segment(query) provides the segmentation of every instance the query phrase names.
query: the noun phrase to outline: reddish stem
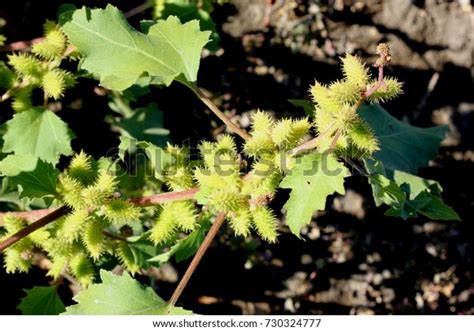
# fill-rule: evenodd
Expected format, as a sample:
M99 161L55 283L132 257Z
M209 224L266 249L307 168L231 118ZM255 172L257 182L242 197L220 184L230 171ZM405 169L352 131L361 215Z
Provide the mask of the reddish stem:
M67 206L63 206L58 208L31 224L9 237L7 239L0 243L0 252L1 252L12 245L40 228L45 226L50 223L51 223L62 216L68 213L73 209Z
M73 210L68 206L63 206L56 209L47 209L24 212L0 213L0 220L7 214L10 214L27 219L31 219L35 217L41 217L39 220L35 221L16 233L12 235L0 243L0 252L9 247L23 238L40 228L58 219ZM198 188L194 188L185 191L165 193L144 197L142 197L128 200L133 204L139 206L144 207L166 202L185 200L192 199L199 190Z
M129 199L130 202L138 206L143 206L141 207L149 206L161 203L174 201L187 200L192 199L199 190L199 188L194 188L184 191L164 193L160 194L142 197L137 198Z
M18 41L11 43L8 45L1 47L0 46L0 51L5 52L10 52L23 50L30 47L34 44L38 43L44 40L44 37L39 37L31 40L23 41Z
M378 79L376 83L370 88L364 92L364 98L368 98L369 97L377 91L380 87L384 85L384 71L383 66L379 66L378 69Z
M3 223L3 219L5 215L10 214L25 219L29 221L33 221L37 219L41 218L51 213L58 208L47 208L45 209L41 209L28 211L6 212L0 213L0 227Z
M227 213L221 212L217 216L214 222L201 245L196 253L193 258L184 275L181 279L172 296L169 301L169 306L171 307L175 306L179 298L186 287L190 279L210 245L217 234L225 219Z

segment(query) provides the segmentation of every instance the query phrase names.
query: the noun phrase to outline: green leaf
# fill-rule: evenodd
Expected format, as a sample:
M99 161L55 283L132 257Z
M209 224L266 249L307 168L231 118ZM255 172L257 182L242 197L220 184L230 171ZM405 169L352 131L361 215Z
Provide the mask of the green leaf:
M0 89L1 91L12 88L13 85L15 81L15 75L12 69L7 66L3 61L0 61ZM0 33L0 46L1 44L1 40L2 36Z
M380 206L383 204L391 205L394 204L399 204L403 203L406 199L406 195L404 191L392 180L390 180L381 174L374 174L369 177L369 182L372 187L374 199L376 206Z
M216 25L212 19L209 13L205 10L197 7L196 3L185 3L181 1L172 1L167 0L165 4L162 12L160 18L165 19L170 16L177 16L181 22L185 23L189 21L197 19L200 23L201 31L211 31L210 39L209 43L207 43L205 47L209 50L214 52L218 50L220 38L217 32Z
M459 215L442 201L440 197L442 189L439 183L433 180L429 180L400 171L386 170L380 162L373 162L366 160L364 162L366 170L369 174L369 182L372 187L374 199L377 206L384 204L391 206L385 214L389 216L400 217L404 219L416 217L420 214L432 219L439 220L459 220Z
M0 172L2 175L10 177L11 184L15 186L19 184L22 188L20 195L20 198L27 197L33 198L34 197L41 198L45 196L56 195L56 187L59 171L54 168L52 164L43 161L32 155L9 155L0 162Z
M32 198L24 197L20 199L18 189L16 186L14 191L12 191L11 178L9 177L2 177L0 184L0 202L5 202L10 203L16 205L17 209L22 210L41 209L45 209L51 206L53 199L54 198L50 196L46 196L42 198Z
M51 286L49 287L33 287L32 289L24 290L26 296L22 299L20 304L16 307L22 312L23 315L59 315L65 311L65 307L63 303L57 293L57 286Z
M37 166L38 158L32 155L26 154L28 155L9 155L0 161L0 173L2 176L13 177L17 176L22 172L30 172L34 170Z
M419 199L428 200L423 206L418 209L418 212L431 219L440 220L460 220L459 216L452 208L447 205L438 197L432 195L425 191L419 194L415 199L415 201Z
M433 194L437 195L442 192L442 188L438 181L432 180L427 179L417 176L401 171L395 170L396 171L387 170L386 173L389 179L393 180L400 186L406 183L409 187L409 194L408 198L413 199L417 196L424 191L428 191Z
M17 114L10 120L6 124L6 132L3 138L4 142L2 152L7 153L11 152L21 155L29 154L40 158L55 165L58 162L61 155L71 155L73 152L71 148L70 143L74 136L66 124L55 114L51 111L41 108L34 108Z
M169 130L163 128L163 116L162 112L158 110L156 104L152 103L145 107L136 109L130 117L121 119L116 123L121 129L125 131L127 135L139 141L145 141L158 146L164 146L168 140L167 137L169 133Z
M157 246L150 241L147 233L143 233L140 235L126 238L129 244L127 245L128 249L133 256L134 263L139 266L143 269L147 269L153 266L159 266L159 264L154 264L147 261L158 254L163 251L163 247Z
M302 107L305 113L308 117L313 118L315 114L315 108L314 103L309 100L303 99L288 99L288 102L297 107Z
M132 85L142 76L147 75L155 81L161 84L170 85L174 79L181 75L189 82L196 82L201 50L208 41L210 32L201 32L198 21L194 20L182 25L177 17L171 16L165 21L161 20L147 28L146 34L140 32L131 27L122 13L115 7L109 5L104 9L91 9L84 7L74 12L71 17L63 16L61 20L64 30L70 41L84 57L81 67L99 77L102 85L112 90L123 90Z
M408 188L409 194L408 198L413 199L423 191L427 190L438 196L442 189L441 185L436 180L430 180L398 170L385 169L384 165L379 161L374 162L370 160L364 160L364 164L367 171L371 175L369 178L369 183L371 183L373 189L374 199L378 207L383 203L389 204L387 199L394 195L400 197L400 194L404 194L399 187L405 184ZM397 197L395 200L399 200Z
M192 314L191 312L178 307L169 307L166 302L155 293L152 288L146 287L142 285L131 277L127 272L120 276L101 269L100 274L102 283L90 285L87 289L80 292L74 299L78 303L66 308L65 315L162 315L169 314L173 315L188 314Z
M162 264L168 262L173 255L178 263L189 258L194 255L203 241L205 236L209 229L211 225L210 221L206 219L201 222L200 227L184 238L177 241L176 244L171 247L169 251L166 252L149 259L148 262L153 262Z
M154 172L154 177L160 180L164 180L164 170L166 167L174 162L174 157L167 153L162 148L158 147L151 143L144 141L138 141L134 139L125 136L121 136L120 139L119 150L118 154L120 159L124 160L125 154L126 152L133 153L140 149L144 151L150 163L151 168Z
M418 128L402 122L393 117L378 104L363 105L358 111L360 115L370 126L374 131L379 140L381 150L375 153L374 157L382 162L387 169L400 170L409 173L416 174L419 167L427 166L429 161L437 156L439 145L446 135L447 131L447 126L440 126L428 128Z
M427 191L423 191L412 200L404 200L398 204L394 204L387 210L386 215L390 216L399 217L405 219L415 217L417 217L418 213L435 220L460 220L459 215L450 207L443 202L439 197L435 196Z
M119 158L123 161L125 160L125 155L128 151L128 153L132 153L136 151L136 143L137 143L136 139L130 137L124 136L120 136L119 138L120 142L118 148L118 154Z
M290 229L295 235L300 236L300 230L303 225L309 224L315 211L324 209L326 204L326 200L329 195L336 193L344 194L344 178L348 176L349 172L345 166L331 155L327 154L309 154L297 159L297 164L283 180L279 187L292 189L289 199L284 207L287 211L287 223Z

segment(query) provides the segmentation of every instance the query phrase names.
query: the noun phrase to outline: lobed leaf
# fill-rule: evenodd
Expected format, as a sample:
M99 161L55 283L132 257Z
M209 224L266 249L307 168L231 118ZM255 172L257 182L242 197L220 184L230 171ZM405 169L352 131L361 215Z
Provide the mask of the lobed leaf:
M20 198L27 197L33 198L34 197L41 198L45 196L56 195L56 185L59 172L51 163L48 163L31 155L9 155L0 162L0 174L9 177L12 185L20 185L22 188L20 194Z
M70 41L84 57L81 67L99 77L102 85L112 90L123 90L131 86L142 76L149 76L154 82L168 86L181 75L189 82L196 82L201 50L208 41L210 31L201 32L198 20L192 20L182 25L177 17L171 16L154 24L145 24L145 33L139 32L129 25L123 14L115 6L109 5L104 9L91 9L84 7L67 15L63 15L61 19L63 28Z
M33 108L15 115L11 120L6 122L6 132L3 137L4 143L2 151L6 153L12 152L21 155L30 154L53 164L57 163L61 155L71 155L73 152L70 144L72 139L74 138L74 134L70 131L66 123L61 120L58 116L51 111L43 108Z
M369 182L372 187L374 199L377 206L385 204L390 207L386 213L389 216L400 217L404 219L415 217L420 214L432 219L439 220L460 220L459 215L450 207L443 202L440 197L442 189L439 183L435 181L422 178L411 174L396 170L385 169L381 163L365 160L364 164L366 169L369 174Z
M34 287L30 289L24 290L26 296L22 299L20 304L16 307L22 312L23 315L59 315L65 311L65 307L63 303L57 293L57 286L49 286L47 287Z
M169 307L166 302L162 299L150 288L145 287L135 280L127 273L120 276L104 270L100 270L100 275L102 283L92 285L78 294L74 299L78 304L67 307L64 315L161 315L170 314L174 315L183 314L191 314L191 312L178 307Z
M283 180L279 187L291 189L290 197L284 207L287 212L287 223L290 229L295 235L300 236L300 230L302 226L310 223L313 213L318 210L324 210L327 197L332 194L337 193L343 194L345 192L344 185L344 178L349 175L347 168L333 156L329 154L309 154L301 157L299 162Z
M440 126L428 128L420 128L401 122L391 115L378 104L363 105L358 111L360 115L370 126L374 130L379 142L380 150L373 155L376 159L382 161L387 169L398 170L409 173L416 174L419 168L427 165L429 161L438 155L438 149L447 132L447 126Z

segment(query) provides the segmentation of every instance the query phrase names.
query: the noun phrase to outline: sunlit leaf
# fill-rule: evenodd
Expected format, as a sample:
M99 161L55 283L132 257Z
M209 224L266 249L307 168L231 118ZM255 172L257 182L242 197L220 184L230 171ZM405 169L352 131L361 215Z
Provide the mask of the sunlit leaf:
M201 50L208 41L210 31L200 32L199 22L195 20L182 24L177 17L171 16L152 25L146 25L147 30L143 33L136 30L129 24L123 14L115 7L109 5L104 9L91 9L84 7L68 15L63 15L62 20L63 29L68 36L70 41L79 51L83 56L82 68L99 77L102 85L108 88L116 90L123 90L132 85L142 76L149 76L154 82L168 85L180 75L189 82L196 82Z

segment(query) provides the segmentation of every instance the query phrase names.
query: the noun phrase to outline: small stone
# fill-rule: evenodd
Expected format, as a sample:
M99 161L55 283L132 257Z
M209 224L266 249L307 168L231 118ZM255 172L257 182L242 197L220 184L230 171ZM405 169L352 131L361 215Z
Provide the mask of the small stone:
M313 263L313 260L311 255L307 254L303 254L301 257L301 264L306 265Z

